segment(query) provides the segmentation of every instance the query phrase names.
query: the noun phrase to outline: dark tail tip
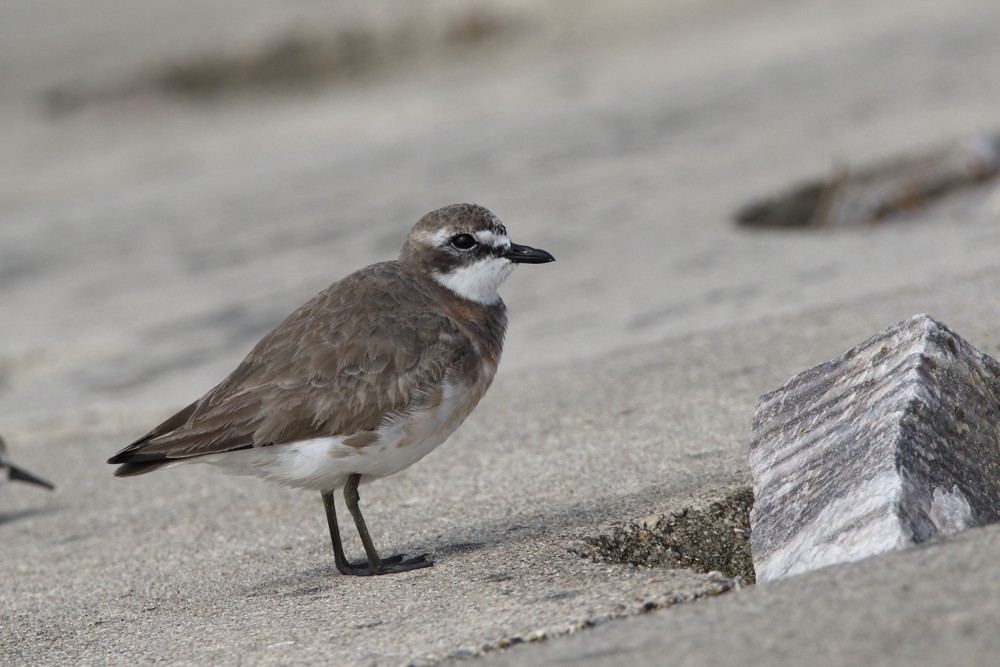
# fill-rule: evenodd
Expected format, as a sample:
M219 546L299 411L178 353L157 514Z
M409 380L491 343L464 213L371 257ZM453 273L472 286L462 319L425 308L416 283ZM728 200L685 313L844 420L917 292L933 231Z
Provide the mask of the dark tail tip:
M172 462L173 461L160 459L162 460L150 461L126 462L121 464L114 472L114 477L126 477L139 475L154 471ZM107 462L114 463L120 462L114 460L115 456Z
M33 484L44 487L50 490L54 490L54 485L47 481L21 468L8 464L10 480L11 479Z

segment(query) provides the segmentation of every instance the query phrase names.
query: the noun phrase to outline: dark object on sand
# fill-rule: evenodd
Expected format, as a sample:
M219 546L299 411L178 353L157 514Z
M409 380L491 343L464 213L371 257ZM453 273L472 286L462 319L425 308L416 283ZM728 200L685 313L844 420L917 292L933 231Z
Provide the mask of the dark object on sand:
M751 227L840 227L872 224L889 218L896 214L921 207L962 187L982 182L1000 174L1000 133L975 135L928 152L899 157L857 169L838 168L830 178L804 182L779 195L752 202L734 214L738 223Z
M8 456L5 442L0 437L0 481L20 481L37 485L42 486L51 490L55 488L50 482L36 476L28 471L13 464Z

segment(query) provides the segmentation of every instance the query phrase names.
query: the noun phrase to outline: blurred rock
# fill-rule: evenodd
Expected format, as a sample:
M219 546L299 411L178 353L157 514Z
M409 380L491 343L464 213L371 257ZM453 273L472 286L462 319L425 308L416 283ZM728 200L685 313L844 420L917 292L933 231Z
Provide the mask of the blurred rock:
M970 136L933 149L899 156L874 164L858 168L838 167L829 178L806 181L779 195L750 203L735 214L735 219L741 224L753 227L838 227L865 225L885 220L906 211L924 207L958 189L995 178L1000 171L1000 133L984 133Z
M852 561L999 520L1000 508L1000 365L928 315L917 315L891 327L837 358L806 371L761 398L753 422L750 463L754 479L755 501L751 515L751 548L758 581L767 582L837 563Z

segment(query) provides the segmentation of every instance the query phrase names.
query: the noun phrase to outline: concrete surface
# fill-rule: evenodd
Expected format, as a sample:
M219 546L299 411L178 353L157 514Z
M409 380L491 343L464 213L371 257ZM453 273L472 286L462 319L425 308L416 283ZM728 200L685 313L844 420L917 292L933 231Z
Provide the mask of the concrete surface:
M746 445L757 396L915 312L930 312L987 354L1000 355L996 327L1000 278L998 196L986 191L905 221L838 233L749 233L728 218L741 204L845 160L863 161L997 125L1000 6L990 0L789 3L776 0L559 4L487 3L521 21L522 29L476 48L387 62L361 75L298 91L251 90L200 102L155 93L101 96L161 63L222 49L248 49L295 26L355 21L353 12L325 16L316 3L255 3L236 13L231 3L180 3L151 17L135 3L109 1L85 17L64 2L33 0L0 7L0 128L0 431L20 463L57 484L57 492L0 489L0 656L12 664L255 663L402 664L473 655L517 638L553 635L723 590L716 576L590 563L568 552L567 542L747 478ZM265 331L317 290L360 265L394 255L412 221L428 210L455 201L476 201L496 211L518 241L548 249L560 259L549 272L517 272L504 287L512 323L501 370L491 394L451 441L407 472L363 489L366 516L381 549L433 552L436 566L403 576L354 581L335 574L319 498L195 466L117 481L103 459L222 378ZM511 660L544 662L550 650L586 651L583 640L663 658L663 647L645 639L647 623L664 643L685 634L687 664L792 660L813 650L820 626L832 662L984 663L995 655L997 567L987 558L996 532L985 528L932 547L667 609L511 652ZM102 93L75 113L46 113L45 92L67 84ZM895 629L916 580L921 600L903 634ZM748 609L764 614L757 632L741 630Z
M686 666L707 665L993 665L1000 645L995 629L1000 621L1000 607L995 603L1000 587L994 555L1000 543L1000 529L992 525L909 551L881 555L869 561L818 571L812 574L621 621L610 622L578 634L541 643L517 646L472 664L491 665L581 665L662 664Z

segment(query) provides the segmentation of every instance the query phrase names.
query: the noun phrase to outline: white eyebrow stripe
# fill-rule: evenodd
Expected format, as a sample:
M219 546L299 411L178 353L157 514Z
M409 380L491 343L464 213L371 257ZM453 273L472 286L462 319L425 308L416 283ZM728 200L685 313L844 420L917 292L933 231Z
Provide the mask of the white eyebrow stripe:
M479 243L496 248L500 247L509 248L511 244L511 240L508 236L498 234L491 230L480 230L474 233L474 236Z

